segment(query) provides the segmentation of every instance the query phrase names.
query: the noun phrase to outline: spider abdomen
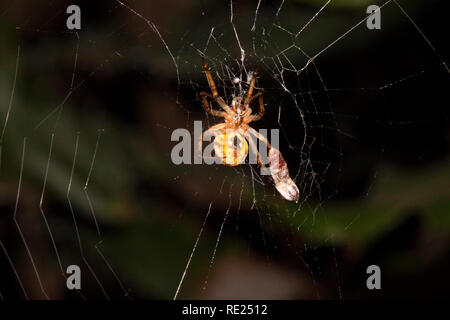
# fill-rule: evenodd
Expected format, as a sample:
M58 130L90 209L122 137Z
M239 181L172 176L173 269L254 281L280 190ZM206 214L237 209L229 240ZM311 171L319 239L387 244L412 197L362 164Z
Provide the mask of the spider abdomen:
M214 150L217 157L221 159L223 163L229 166L236 166L244 162L248 154L248 144L246 140L243 135L239 132L234 130L222 130L215 135L214 146Z

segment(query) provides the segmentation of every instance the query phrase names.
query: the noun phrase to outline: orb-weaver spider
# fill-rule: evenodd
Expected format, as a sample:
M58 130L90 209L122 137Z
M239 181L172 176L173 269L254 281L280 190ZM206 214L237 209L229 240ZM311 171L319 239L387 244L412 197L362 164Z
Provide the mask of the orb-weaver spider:
M201 135L199 143L201 144L205 135L214 136L214 147L215 155L225 164L229 166L236 166L242 163L246 158L248 154L248 141L257 155L257 161L260 166L267 168L262 162L255 143L250 134L256 138L264 142L269 150L268 156L270 173L274 181L276 188L283 197L290 201L298 201L299 195L299 191L296 185L290 177L287 166L279 150L273 147L266 138L248 125L250 122L260 120L264 114L264 106L262 92L258 92L253 95L253 92L258 71L253 72L248 91L242 96L234 97L230 107L218 94L216 86L209 69L204 59L202 59L203 68L205 72L212 94L201 91L200 94L206 112L214 116L223 117L225 122L212 126ZM259 101L259 114L252 114L252 110L249 105L257 97ZM212 109L206 97L213 99L224 111L221 111Z

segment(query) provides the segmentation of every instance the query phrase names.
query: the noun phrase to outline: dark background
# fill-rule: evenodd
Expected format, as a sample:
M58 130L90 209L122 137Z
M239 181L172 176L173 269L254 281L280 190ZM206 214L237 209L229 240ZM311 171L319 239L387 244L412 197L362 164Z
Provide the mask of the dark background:
M229 99L231 84L224 71L225 66L239 74L240 53L230 21L230 2L142 1L127 2L142 18L115 1L77 2L82 11L82 29L76 34L65 29L67 1L16 1L0 5L0 123L4 123L11 95L19 45L20 51L15 93L4 137L0 173L0 292L3 299L24 299L18 276L28 298L45 298L36 274L50 299L81 298L77 293L65 290L65 282L46 223L50 229L63 270L72 263L82 267L82 295L86 298L123 298L168 299L174 295L197 236L210 206L211 210L178 298L204 298L331 299L449 297L450 223L450 197L448 72L443 63L447 58L444 1L398 1L435 47L436 53L393 2L382 9L382 30L368 30L364 23L321 54L300 74L287 70L283 74L288 93L280 86L277 60L286 68L302 69L309 59L298 49L282 50L294 44L311 58L364 18L369 2L334 1L295 39L280 27L295 33L322 7L323 1L286 1L277 17L279 2L260 2L255 31L251 31L257 2L241 1L233 3L233 21L246 54L245 67L252 71L261 63L257 87L263 89L267 115L254 128L281 128L280 148L301 191L299 204L289 203L279 196L268 179L256 177L252 184L252 169L246 165L234 169L222 166L174 165L170 160L172 130L193 127L193 120L204 120L204 128L219 121L204 114L198 92L209 89L201 67L200 50L204 49L212 27L218 40L207 45L206 57L223 96ZM382 290L371 291L366 288L366 268L373 263L382 268ZM24 137L26 141L22 184L14 224L14 216ZM302 123L299 108L305 117L307 135ZM82 254L75 227L80 231ZM25 244L33 257L35 271ZM78 145L73 174L72 163ZM157 31L169 48L169 54Z

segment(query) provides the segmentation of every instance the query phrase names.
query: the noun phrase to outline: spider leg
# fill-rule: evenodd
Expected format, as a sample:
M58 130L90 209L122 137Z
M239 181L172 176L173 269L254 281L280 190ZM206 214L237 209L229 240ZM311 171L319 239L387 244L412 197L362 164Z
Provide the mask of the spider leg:
M217 89L214 81L210 72L210 70L206 63L206 62L204 58L202 58L203 69L205 70L206 76L210 87L212 92L212 98L216 99L218 96Z
M227 113L231 113L232 111L231 109L225 102L218 94L216 86L212 76L209 68L204 58L202 58L203 69L205 70L206 75L209 85L211 89L212 95L203 92L201 93L202 99L206 110L206 96L207 96L213 99L218 103L220 107L226 111ZM208 103L208 108L210 110L209 105Z
M210 114L214 116L221 117L225 117L226 113L222 111L215 110L211 108L209 102L207 101L207 97L213 98L212 95L209 94L203 91L199 93L202 99L205 111Z
M259 92L250 98L249 103L254 99L257 97L259 98L259 113L255 115L250 115L248 118L249 122L256 121L260 120L263 116L265 111L263 100L262 92Z
M256 144L248 132L245 132L244 135L247 140L248 141L250 145L250 149L252 149L255 151L257 160L258 163L261 167L266 168L266 167L262 161L260 160L260 156L258 151L257 148Z
M220 96L215 99L215 100L223 110L224 109L227 113L232 114L233 114L233 111L231 109Z
M262 135L248 125L243 126L243 130L245 130L245 135L251 146L255 151L257 156L257 159L258 163L261 167L266 168L266 166L261 160L261 158L255 143L253 139L252 140L250 134L254 136L256 138L264 142L266 145L269 151L272 147L268 140Z
M256 80L256 78L258 74L258 69L253 72L252 78L251 80L249 89L246 95L246 97L244 101L244 106L247 106L252 99L252 96Z
M270 149L272 148L268 140L263 135L259 133L255 130L249 126L247 125L245 125L244 130L245 130L255 136L256 138L261 140L267 145L268 149Z
M246 136L246 137L249 141L252 147L255 151L257 155L257 159L258 163L261 167L266 168L266 166L261 160L260 154L259 154L258 150L255 145L256 143L252 140L250 135L252 135L257 139L261 140L262 141L266 144L268 150L271 151L272 147L269 141L263 135L259 133L248 125L243 126L243 130L245 130ZM267 157L267 152L266 155Z

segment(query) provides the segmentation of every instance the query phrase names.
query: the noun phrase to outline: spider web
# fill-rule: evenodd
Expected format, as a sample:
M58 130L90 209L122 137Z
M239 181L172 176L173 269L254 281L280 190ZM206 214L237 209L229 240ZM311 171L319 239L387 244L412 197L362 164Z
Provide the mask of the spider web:
M281 271L292 275L299 270L303 277L292 276L308 293L281 293L272 297L343 298L341 264L335 238L353 228L360 218L361 212L348 215L339 230L326 227L327 237L316 240L317 225L327 225L326 204L345 197L346 169L352 159L352 143L361 139L357 133L345 130L367 117L353 108L342 108L344 99L362 107L368 102L380 104L370 121L379 136L379 147L374 156L381 161L390 142L392 132L417 122L413 115L395 112L393 92L412 88L425 79L448 79L448 68L444 59L401 1L378 1L382 14L382 30L370 31L364 26L368 17L364 9L335 26L336 30L319 39L315 35L333 23L337 9L333 1L325 1L318 6L302 7L284 0L274 5L259 1L252 3L223 2L213 9L211 5L193 6L194 17L186 17L187 32L156 18L157 5L148 7L139 2L115 0L98 5L103 10L108 7L106 22L101 34L61 31L67 7L45 3L39 19L51 11L54 15L50 22L30 21L20 16L16 31L64 45L65 85L55 84L64 96L51 99L34 93L24 97L38 105L31 111L23 97L17 98L18 90L26 91L23 79L34 76L20 71L35 68L31 44L11 46L16 48L7 61L8 75L1 86L9 89L9 100L2 99L3 130L0 140L0 161L5 188L10 197L5 197L0 244L3 253L0 292L1 298L87 298L101 296L107 299L137 297L189 298L196 297L217 298L242 297L235 292L221 292L221 276L227 256L225 250L238 252L229 256L256 262L277 279L283 258L290 257L295 264ZM279 129L281 134L280 150L300 191L300 201L294 205L283 200L269 179L259 174L258 167L247 164L238 167L186 165L175 167L170 164L170 133L179 126L193 130L193 120L202 120L204 130L221 121L203 112L199 91L210 91L201 66L201 57L206 59L221 96L228 102L246 91L254 71L259 68L256 90L263 92L266 111L264 118L252 126L256 129ZM411 46L427 53L423 60L401 64L389 73L369 77L355 87L346 77L346 71L360 67L350 60L344 45L362 43L376 32L387 36L398 23L414 35ZM149 117L150 130L136 133L133 116L120 128L117 107L91 108L102 101L89 101L99 83L115 72L124 77L140 79L141 90L134 90L146 101L140 114ZM83 289L73 292L65 290L66 266L77 263L83 270ZM145 222L148 230L169 229L161 245L157 236L134 238L130 249L121 234L147 234L138 227ZM396 54L388 48L376 48L387 61L407 54L408 47ZM378 176L374 169L371 182L365 187L364 197L369 198ZM79 61L97 50L102 52L80 70ZM116 87L132 109L134 100L124 93L127 86L120 84ZM9 16L18 6L13 4L0 10L0 16ZM322 289L324 278L334 286L334 293ZM54 56L38 72L46 73ZM440 117L437 113L429 122L436 125ZM166 273L163 269L165 258L171 262ZM342 67L329 70L332 63L343 63ZM149 88L155 98L141 93ZM42 46L48 55L52 52L51 46ZM161 93L157 82L166 82ZM162 196L162 205L153 204ZM423 91L426 100L431 92ZM254 292L247 297L260 297ZM155 183L164 185L159 191ZM374 58L367 52L367 61Z

